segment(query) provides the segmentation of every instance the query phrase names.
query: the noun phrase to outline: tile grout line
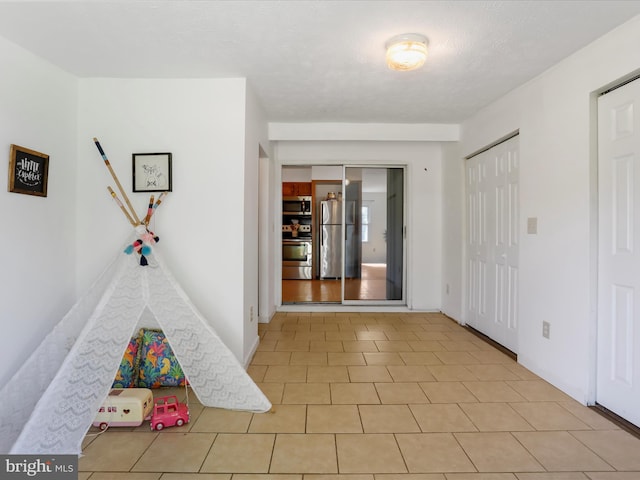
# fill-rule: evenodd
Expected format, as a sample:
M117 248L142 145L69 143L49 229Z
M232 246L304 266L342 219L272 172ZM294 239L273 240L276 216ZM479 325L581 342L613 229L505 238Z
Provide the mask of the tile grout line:
M573 436L573 431L567 430L566 431L567 433L581 445L583 446L592 453L612 468L614 472L618 472L619 470L613 465L601 456L595 451L590 447L584 443L578 438L574 435Z
M486 401L480 401L473 392L470 391L467 386L471 381L466 381L458 380L454 382L462 387L451 390L451 393L442 393L444 395L454 395L452 398L467 398L470 402L460 402L460 400L453 400L439 401L440 404L449 405L454 404L461 409L468 421L478 430L477 433L488 433L486 432L479 432L478 427L469 416L466 411L462 410L461 405L467 403L475 405L478 404L501 403L507 405L514 410L512 404L527 404L532 406L528 408L531 408L537 403L536 399L540 400L541 396L540 395L545 393L545 389L539 390L533 390L533 388L538 388L535 384L527 385L527 381L532 382L531 378L523 372L517 372L512 369L508 369L520 378L518 379L523 382L521 388L518 384L518 389L528 394L525 398L519 391L515 391L523 398L519 401L494 401L491 399L489 394L491 390L491 382L501 382L512 388L513 383L509 383L504 379L493 380L490 378L487 380L482 380L470 370L469 369L467 364L462 364L462 363L457 365L465 369L477 379L473 382L478 382L478 385L485 383L488 389L486 394L481 395ZM592 449L578 439L575 435L581 432L587 431L596 432L600 430L596 428L599 424L595 423L595 420L588 423L580 418L591 418L589 417L584 417L581 410L579 411L575 409L576 414L567 407L569 407L568 403L563 404L558 400L551 399L547 400L542 399L552 405L559 405L569 415L586 425L587 430L574 431L563 428L559 430L538 430L524 417L516 410L515 412L519 418L523 419L526 425L530 425L533 429L531 432L525 431L521 431L527 433L562 432L566 432L579 444L594 455L594 458L600 459L603 463L602 468L606 465L613 468L613 471L617 471L614 466L603 458ZM429 383L442 384L448 383L448 381L444 379L440 380L434 377L430 382L407 380L404 382L415 383L423 393L428 403L425 405L434 404L432 400L425 389ZM389 319L389 322L384 322L381 318L376 325L382 329L374 327L374 331L383 332L386 338L388 332L393 332L392 327L397 330L402 328L403 323L396 322ZM536 456L519 441L514 432L519 435L520 431L513 430L515 431L506 431L502 433L510 433L509 437L516 440L516 441L524 450L529 455L539 463L544 472L552 472L551 468L548 468L541 464ZM331 385L335 383L335 378L344 378L344 376L339 377L335 377L333 372L328 376L329 380L325 382L315 382L318 383L327 383L329 388L329 405L337 405L339 404L334 404L336 392L331 389ZM271 452L269 460L269 464L266 471L270 473L273 466L272 464L274 460L276 441L279 435L276 431L273 435L273 442L271 448ZM332 433L333 437L333 444L335 451L336 458L335 458L338 474L340 474L339 453L337 444L338 430L336 430ZM354 404L358 413L358 418L359 424L353 422L353 426L359 425L359 428L362 430L362 434L365 434L361 408L365 404L355 403ZM304 434L308 434L310 424L309 411L309 403L305 403L304 416ZM461 445L456 432L449 430L447 433L455 438L457 444L463 451L466 456L474 467L477 473L478 468L471 460L466 450ZM420 433L416 433L416 435L430 433L432 432L424 432L422 426L417 421L415 413L411 408L411 404L406 403L398 405L406 405L410 412L412 420L419 426ZM388 405L382 403L381 390L379 390L378 385L383 385L382 382L377 383L373 381L365 383L370 383L373 387L378 401L378 405ZM451 331L447 335L442 336L450 337L451 341L465 341L461 333L459 336L457 331ZM304 382L308 384L314 375L310 370L311 366L305 365ZM346 371L346 375L347 381L341 381L337 383L353 384L351 376L351 372L348 365L341 365ZM215 442L218 437L218 434L216 434L200 467L199 472L201 472L204 462L214 449ZM449 479L457 476L451 472L442 472L437 475L440 478L444 478ZM522 475L516 472L501 472L506 475L507 473L511 476L508 478L516 478L520 479ZM298 474L294 477L292 474L291 479L298 478L298 479L307 477L311 480L313 475L309 474ZM399 448L399 435L403 434L401 431L393 433L397 447ZM369 367L373 366L367 360L365 355L360 351L360 354L364 361L364 366ZM407 459L401 449L400 451L405 467L405 469L408 473L408 468ZM150 444L145 451L138 458L131 468L135 468L135 466L150 448L151 444ZM383 362L378 366L384 366L387 373L390 375L392 367ZM248 434L255 415L249 420L249 425L245 427L245 433ZM292 352L287 352L289 361L288 366L292 366L290 361L295 360ZM498 363L481 363L477 365L481 366L486 365L490 366L495 365L504 365L498 361ZM381 474L370 474L369 476L376 480L382 480L382 477L378 478ZM264 365L263 381L269 368L270 364ZM391 384L395 384L402 383L392 376L391 377ZM288 379L283 379L283 395L284 393L284 387L289 383ZM557 425L563 425L563 418L559 416ZM302 317L295 319L290 323L299 323ZM398 476L399 480L403 476L406 478L411 478L409 472L409 476L403 474ZM170 474L169 472L160 473L160 476L167 475L167 479ZM378 352L382 353L378 344L374 341ZM366 463L362 464L362 471L367 469ZM341 340L340 343L344 351L344 342L347 340ZM470 353L470 350L460 350L469 353L474 357L478 358ZM329 367L328 360L328 352L324 352L327 356L327 367ZM482 359L490 359L490 356L483 356ZM360 399L355 398L351 401L359 402ZM292 340L291 338L281 338L286 341ZM476 402L470 401L474 397L478 401ZM578 463L574 467L582 466L582 463ZM90 476L93 476L95 472L88 472ZM424 367L431 373L432 373L428 366ZM481 377L487 377L486 371ZM446 346L450 348L455 345L451 344ZM440 392L440 390L433 389L433 392ZM311 342L312 341L307 339L310 348ZM336 319L339 321L343 320L350 321L346 319ZM285 333L290 332L293 330L285 330ZM158 437L156 437L152 443L156 442ZM479 442L483 437L477 437ZM301 333L300 337L303 338L303 332L299 332ZM410 373L408 372L405 374L410 377ZM536 394L533 397L529 392ZM584 470L581 474L587 475ZM413 461L411 456L408 461ZM230 474L232 479L235 474ZM437 322L432 324L434 325L440 324ZM415 374L415 372L411 372L411 376ZM384 382L384 386L390 383ZM359 464L356 464L358 469L360 468ZM540 473L541 477L546 474ZM484 472L484 474L488 474L491 472ZM459 397L458 393L464 396ZM428 333L428 329L423 331ZM491 373L488 375L493 375L496 373ZM462 392L467 392L468 396ZM201 416L204 411L200 411ZM577 417L578 413L582 417ZM327 324L334 323L336 322L330 322ZM362 382L354 382L358 384ZM401 396L399 400L403 400ZM487 428L491 428L489 424ZM262 467L264 470L264 462ZM435 341L440 342L440 339ZM545 421L545 426L548 424ZM570 422L565 425L570 425ZM289 329L292 327L285 327ZM419 336L417 337L421 339L423 339ZM550 398L551 394L547 397ZM482 473L477 476L483 475ZM292 345L293 348L296 345ZM472 346L468 347L472 349ZM452 349L451 352L455 352ZM512 379L511 382L515 382ZM440 393L436 394L440 396ZM391 403L391 404L395 405L395 403ZM541 413L537 413L539 416ZM196 431L191 433L197 433ZM358 340L356 336L356 341ZM544 410L542 414L544 415ZM194 423L198 420L196 419ZM281 329L280 333L282 333ZM509 367L505 365L505 367ZM445 390L441 391L445 392ZM326 335L325 340L326 342Z

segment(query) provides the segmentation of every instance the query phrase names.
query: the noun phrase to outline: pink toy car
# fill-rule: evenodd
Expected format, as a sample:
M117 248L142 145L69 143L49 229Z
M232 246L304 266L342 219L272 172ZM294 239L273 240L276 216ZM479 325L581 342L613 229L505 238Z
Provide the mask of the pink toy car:
M181 426L189 422L189 411L187 405L178 402L177 397L173 395L167 396L155 398L154 403L153 412L151 420L151 430L161 430L167 427L176 426Z

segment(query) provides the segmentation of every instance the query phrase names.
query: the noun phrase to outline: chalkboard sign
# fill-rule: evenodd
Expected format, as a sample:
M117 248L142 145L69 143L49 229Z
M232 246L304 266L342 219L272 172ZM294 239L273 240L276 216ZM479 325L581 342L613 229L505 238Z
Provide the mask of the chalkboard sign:
M26 148L15 145L11 145L10 153L9 174L9 192L19 193L47 197L47 187L49 156L45 154Z

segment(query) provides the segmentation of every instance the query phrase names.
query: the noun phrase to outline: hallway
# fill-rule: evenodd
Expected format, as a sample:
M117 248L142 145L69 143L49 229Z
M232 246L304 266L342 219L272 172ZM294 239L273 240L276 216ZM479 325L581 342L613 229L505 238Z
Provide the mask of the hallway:
M576 402L443 315L436 313L278 313L269 324L260 324L261 344L248 371L274 404L275 413L259 414L204 408L190 395L192 421L185 426L151 433L147 424L132 430L114 428L95 438L87 438L80 464L80 479L175 480L179 479L236 480L484 480L637 480L640 476L640 441L598 414Z

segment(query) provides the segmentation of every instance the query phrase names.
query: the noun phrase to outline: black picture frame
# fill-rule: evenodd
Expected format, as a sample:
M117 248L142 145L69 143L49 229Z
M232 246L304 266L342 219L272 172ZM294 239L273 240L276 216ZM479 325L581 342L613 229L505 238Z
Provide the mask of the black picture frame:
M136 153L132 154L132 188L133 192L172 192L172 154L167 152L163 153Z
M15 193L46 197L48 180L49 155L27 148L11 144L10 149L9 174L8 191Z

